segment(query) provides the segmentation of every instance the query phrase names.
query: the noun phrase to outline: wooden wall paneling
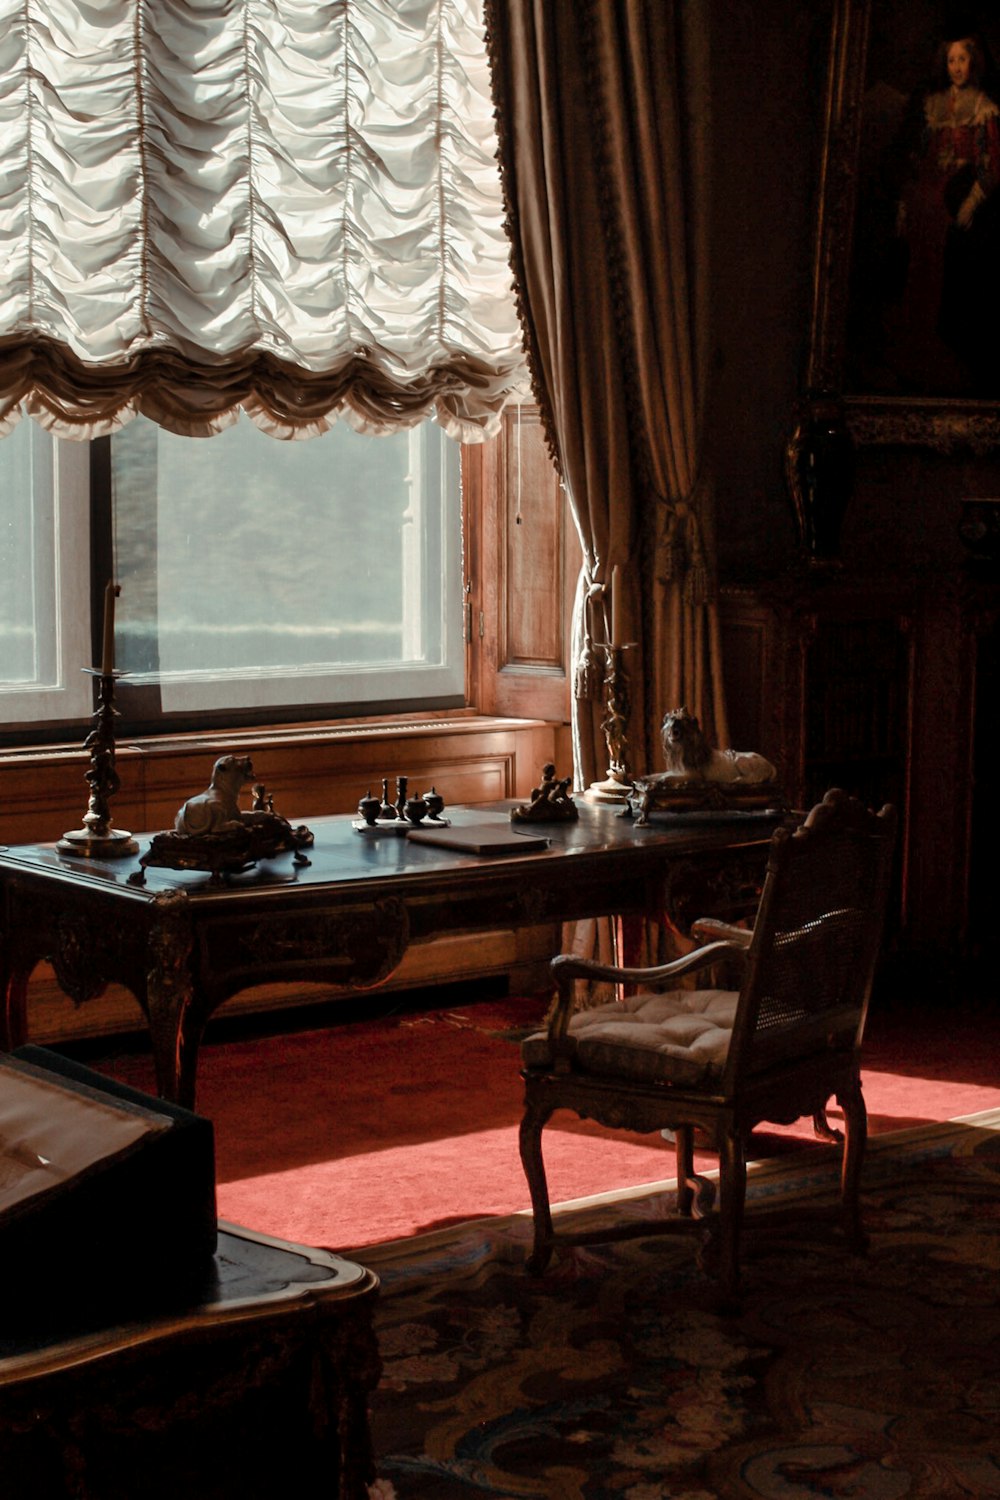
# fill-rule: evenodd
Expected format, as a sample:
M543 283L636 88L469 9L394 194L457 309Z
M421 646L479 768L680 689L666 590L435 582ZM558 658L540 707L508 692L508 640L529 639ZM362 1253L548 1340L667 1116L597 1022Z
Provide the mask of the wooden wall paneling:
M902 817L909 799L912 638L910 615L891 608L848 606L818 611L807 651L805 740L803 776L806 804L817 801L830 786L840 785L875 807L888 800L896 803Z
M835 573L782 581L753 607L744 601L730 607L727 629L739 642L740 661L753 663L741 682L752 685L762 652L761 703L743 708L747 723L758 713L763 750L779 763L788 795L796 806L809 807L831 784L843 785L873 805L892 800L900 814L895 891L887 945L895 987L951 994L969 970L963 960L981 950L992 926L995 845L989 831L998 827L997 801L991 803L994 702L998 667L996 587L958 573L942 577L847 579Z
M989 635L991 610L980 610L982 602L960 577L942 581L926 592L917 621L917 667L915 698L912 815L910 822L910 914L908 946L915 954L931 955L945 951L966 954L970 938L970 905L985 889L991 893L996 883L991 871L973 897L973 882L985 872L976 858L975 830L983 801L979 795L976 756L981 707L978 699L981 634Z
M528 797L542 764L554 754L554 728L542 719L508 720L461 714L454 718L410 723L304 728L297 733L265 730L119 746L115 762L122 783L111 804L114 823L138 833L172 826L177 809L186 798L206 786L216 757L231 751L252 756L256 776L274 792L276 808L295 822L332 812L353 812L368 786L384 776L407 775L419 791L434 784L449 803ZM0 839L7 844L53 840L80 824L87 805L88 788L83 777L89 762L81 748L0 754Z
M972 725L969 788L964 824L959 833L969 851L965 938L965 950L976 969L969 975L978 992L996 993L995 956L997 850L1000 846L1000 787L995 764L1000 736L1000 602L994 589L987 598L978 598L971 614L971 649L966 655L969 670Z
M719 607L720 632L725 694L730 733L730 748L759 751L774 760L777 752L774 728L766 721L765 710L772 697L769 680L773 654L773 626L770 612L749 590L725 589L720 592Z

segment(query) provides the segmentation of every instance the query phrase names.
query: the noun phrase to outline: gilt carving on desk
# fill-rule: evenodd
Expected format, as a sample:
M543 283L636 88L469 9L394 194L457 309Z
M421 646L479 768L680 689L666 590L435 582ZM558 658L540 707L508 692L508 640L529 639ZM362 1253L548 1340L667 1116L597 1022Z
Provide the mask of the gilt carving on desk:
M697 719L685 706L666 712L661 727L661 741L667 768L664 772L636 780L633 807L637 826L645 826L655 812L673 813L714 811L722 812L782 809L786 805L775 766L759 752L712 748Z

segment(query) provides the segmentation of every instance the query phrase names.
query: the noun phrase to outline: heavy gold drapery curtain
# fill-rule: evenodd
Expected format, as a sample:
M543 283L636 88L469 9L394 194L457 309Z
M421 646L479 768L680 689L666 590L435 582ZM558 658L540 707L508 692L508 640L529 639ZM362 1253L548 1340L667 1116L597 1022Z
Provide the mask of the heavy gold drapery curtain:
M0 0L0 237L4 258L0 302L0 436L26 413L61 435L88 438L112 431L139 412L180 435L206 435L235 420L240 408L275 437L310 436L341 416L364 432L392 431L432 416L454 437L474 441L499 429L501 408L521 388L524 370L497 174L489 74L483 43L481 0L200 0L196 6L149 0Z
M705 433L708 142L707 63L702 42L705 6L694 0L487 0L485 10L517 291L535 392L581 536L584 558L576 611L575 776L581 789L608 769L601 719L601 642L609 638L608 584L617 565L624 585L623 636L636 644L625 656L630 685L630 768L633 773L660 769L658 726L664 710L686 703L717 744L728 744L713 593L711 488Z

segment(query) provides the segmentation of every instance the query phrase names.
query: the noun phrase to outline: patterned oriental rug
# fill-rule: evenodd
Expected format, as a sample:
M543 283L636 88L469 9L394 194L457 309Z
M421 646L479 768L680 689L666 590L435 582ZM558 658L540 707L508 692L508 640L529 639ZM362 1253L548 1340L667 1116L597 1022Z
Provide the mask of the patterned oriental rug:
M725 1314L688 1238L648 1237L613 1245L560 1250L546 1275L533 1279L522 1269L531 1230L526 1215L482 1222L366 1251L384 1286L376 1322L385 1371L372 1411L380 1474L372 1494L407 1500L737 1500L981 1500L1000 1495L1000 1109L871 1138L862 1189L870 1253L857 1258L808 1215L836 1201L834 1167L800 1152L751 1167L740 1312ZM586 1222L624 1213L648 1219L660 1212L661 1196L648 1187L561 1209ZM792 1230L752 1233L755 1212L802 1207L803 1215Z

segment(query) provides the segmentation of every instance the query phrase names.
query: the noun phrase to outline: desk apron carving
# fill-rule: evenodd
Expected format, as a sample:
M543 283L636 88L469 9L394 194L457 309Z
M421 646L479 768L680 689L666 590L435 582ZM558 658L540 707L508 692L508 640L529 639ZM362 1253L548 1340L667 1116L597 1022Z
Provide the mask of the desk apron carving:
M394 897L324 915L261 916L252 930L240 934L239 945L254 970L278 973L291 962L300 974L304 965L314 965L332 979L358 989L374 987L389 977L398 967L410 943L409 913L403 900Z

